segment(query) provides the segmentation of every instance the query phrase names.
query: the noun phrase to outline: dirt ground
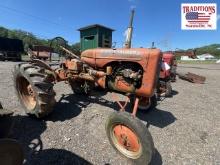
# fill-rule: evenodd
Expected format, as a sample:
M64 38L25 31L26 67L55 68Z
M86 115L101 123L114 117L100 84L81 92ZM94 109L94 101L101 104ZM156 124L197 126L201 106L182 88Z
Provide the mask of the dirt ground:
M55 85L56 97L57 103L52 114L46 118L42 120L31 118L25 115L18 101L13 87L12 74L13 66L17 63L9 62L0 62L0 100L5 108L13 110L15 113L14 117L15 121L14 128L11 133L11 137L15 138L23 145L25 152L25 164L51 164L55 165L66 164L98 164L102 165L107 164L117 165L132 164L129 161L117 153L109 144L105 131L105 122L109 115L118 108L111 97L111 93L100 92L102 93L93 92L91 96L77 96L73 94L68 84L62 83ZM177 67L179 71L188 71L205 76L207 79L205 84L194 84L178 79L177 82L172 84L173 88L173 97L164 99L158 103L157 108L148 113L139 113L138 116L149 129L153 137L156 150L155 154L151 163L152 165L169 164L187 164L207 164L220 165L220 111L220 64L194 65L181 64Z

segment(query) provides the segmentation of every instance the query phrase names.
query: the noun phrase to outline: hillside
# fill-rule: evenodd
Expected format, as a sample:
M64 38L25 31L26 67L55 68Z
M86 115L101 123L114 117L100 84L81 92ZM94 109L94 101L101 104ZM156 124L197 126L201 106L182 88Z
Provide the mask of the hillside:
M194 49L196 49L196 54L199 55L207 53L209 53L219 58L220 56L220 44L213 44L209 45L200 47Z

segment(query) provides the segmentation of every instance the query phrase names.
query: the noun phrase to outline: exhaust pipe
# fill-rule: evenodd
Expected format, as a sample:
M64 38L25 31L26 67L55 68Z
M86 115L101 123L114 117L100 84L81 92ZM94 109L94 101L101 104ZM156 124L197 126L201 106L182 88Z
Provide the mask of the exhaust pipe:
M136 10L132 9L130 19L129 25L126 32L127 34L126 35L126 39L124 47L127 48L131 48L131 44L133 29L133 20L135 11Z

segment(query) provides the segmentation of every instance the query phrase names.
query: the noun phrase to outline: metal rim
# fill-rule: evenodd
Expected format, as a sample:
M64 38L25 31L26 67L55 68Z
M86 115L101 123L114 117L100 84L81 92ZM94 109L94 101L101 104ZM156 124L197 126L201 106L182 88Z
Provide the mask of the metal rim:
M151 99L147 97L141 97L139 101L138 108L141 109L145 110L150 108L151 104Z
M111 128L110 133L111 138L114 145L121 153L127 157L132 159L136 159L140 157L142 153L142 146L138 137L134 131L127 126L123 124L116 124Z
M27 80L27 79L23 77L19 77L17 80L17 89L20 96L21 100L24 104L26 108L30 111L34 109L37 103L36 99L36 95L31 85Z

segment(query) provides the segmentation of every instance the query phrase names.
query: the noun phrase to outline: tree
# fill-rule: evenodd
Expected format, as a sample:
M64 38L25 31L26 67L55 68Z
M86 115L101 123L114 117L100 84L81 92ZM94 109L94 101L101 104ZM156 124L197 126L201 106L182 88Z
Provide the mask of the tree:
M75 54L79 56L80 56L81 53L80 48L80 42L79 42L72 44L70 47L71 51Z
M0 37L8 37L8 30L6 28L0 27Z

